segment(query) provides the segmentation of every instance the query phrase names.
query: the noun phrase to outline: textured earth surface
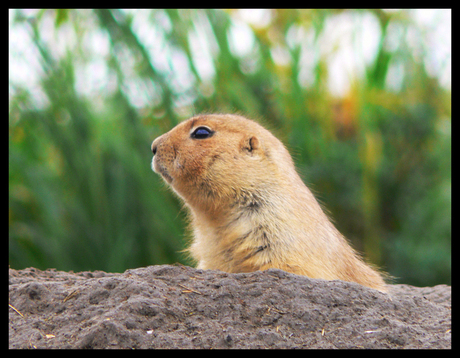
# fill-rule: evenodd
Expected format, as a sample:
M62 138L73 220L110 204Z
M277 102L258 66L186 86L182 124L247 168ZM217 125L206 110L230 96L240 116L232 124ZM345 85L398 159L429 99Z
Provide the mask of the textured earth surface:
M391 285L388 295L353 283L312 279L273 269L262 272L230 274L217 271L193 269L189 267L163 265L128 270L123 273L106 273L101 271L76 273L51 270L42 271L32 268L21 270L9 269L9 347L23 349L46 348L106 348L129 349L168 348L215 348L268 348L327 349L372 348L451 349L451 287L443 285L422 288L405 285Z

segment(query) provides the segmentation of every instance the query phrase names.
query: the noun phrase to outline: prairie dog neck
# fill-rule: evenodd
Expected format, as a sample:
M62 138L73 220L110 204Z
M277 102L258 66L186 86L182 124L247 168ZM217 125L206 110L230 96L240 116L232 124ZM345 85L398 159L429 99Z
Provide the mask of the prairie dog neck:
M235 205L220 210L218 216L211 212L204 213L199 210L191 210L192 216L195 241L191 247L192 256L200 257L199 268L213 267L228 272L245 272L260 269L272 263L274 257L281 262L293 262L290 253L302 247L297 238L301 236L308 240L315 240L312 234L320 236L330 236L333 227L324 215L316 201L308 205L301 203L302 197L312 197L311 192L294 198L290 192L278 192L274 193L267 191L248 196L242 196L243 200ZM328 247L322 248L323 242L317 241L317 251L327 251ZM309 255L309 251L305 249L304 256L305 260ZM222 259L214 263L216 255ZM305 217L299 213L311 213ZM333 235L329 240L335 240ZM303 228L308 226L309 230Z

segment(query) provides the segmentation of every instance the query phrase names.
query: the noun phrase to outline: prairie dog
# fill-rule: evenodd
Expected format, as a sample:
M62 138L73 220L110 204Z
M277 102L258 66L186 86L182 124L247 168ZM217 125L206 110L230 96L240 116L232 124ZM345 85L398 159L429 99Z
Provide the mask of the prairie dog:
M226 114L209 114L192 117L154 140L151 146L153 154L152 169L161 175L190 211L193 240L189 250L201 269L216 269L234 273L278 268L292 273L330 280L336 279L355 282L385 292L385 284L380 274L365 263L361 259L326 216L314 196L298 175L289 152L280 141L261 125L242 116Z

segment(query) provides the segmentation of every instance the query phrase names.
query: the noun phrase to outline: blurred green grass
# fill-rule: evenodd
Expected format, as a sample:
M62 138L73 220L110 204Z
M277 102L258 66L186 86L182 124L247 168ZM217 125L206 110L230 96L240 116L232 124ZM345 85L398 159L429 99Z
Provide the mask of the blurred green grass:
M383 267L400 282L418 285L451 284L451 93L428 73L425 64L406 43L408 37L400 36L397 46L387 46L396 26L402 34L418 28L406 11L388 12L377 10L272 10L269 26L246 26L253 42L250 49L240 53L235 49L230 35L239 20L237 11L207 10L142 10L61 10L10 11L10 26L20 27L29 37L35 58L22 58L39 73L37 84L21 83L10 77L9 117L9 265L17 269L29 266L67 270L101 270L119 272L128 268L165 263L192 263L181 251L187 246L186 215L181 204L150 169L152 140L189 116L203 112L238 112L260 121L271 129L290 148L300 174L326 208L339 230L372 262ZM320 51L323 32L329 23L344 14L360 19L363 15L374 19L381 32L374 60L365 64L364 75L352 81L350 89L342 96L333 96L326 84L331 70L326 57ZM108 39L106 52L90 42L97 36ZM96 78L106 72L107 81L91 90L92 77ZM394 89L388 79L392 70L399 74L400 86ZM279 51L288 61L275 61L274 51ZM54 45L69 42L64 50L56 51ZM295 40L292 33L311 34ZM306 60L306 51L314 57ZM161 52L151 51L157 45Z

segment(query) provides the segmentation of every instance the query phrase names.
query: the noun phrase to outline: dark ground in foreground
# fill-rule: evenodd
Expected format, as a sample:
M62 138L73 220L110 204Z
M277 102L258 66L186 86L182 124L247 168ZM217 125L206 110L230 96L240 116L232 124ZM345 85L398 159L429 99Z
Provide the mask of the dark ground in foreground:
M391 285L389 295L356 284L337 281L315 280L273 269L262 272L231 274L215 271L194 269L189 267L164 265L128 270L121 274L98 271L76 273L51 270L42 271L32 268L18 271L9 269L9 348L112 348L135 349L158 348L327 348L451 348L451 287L443 285L421 288L405 285Z

